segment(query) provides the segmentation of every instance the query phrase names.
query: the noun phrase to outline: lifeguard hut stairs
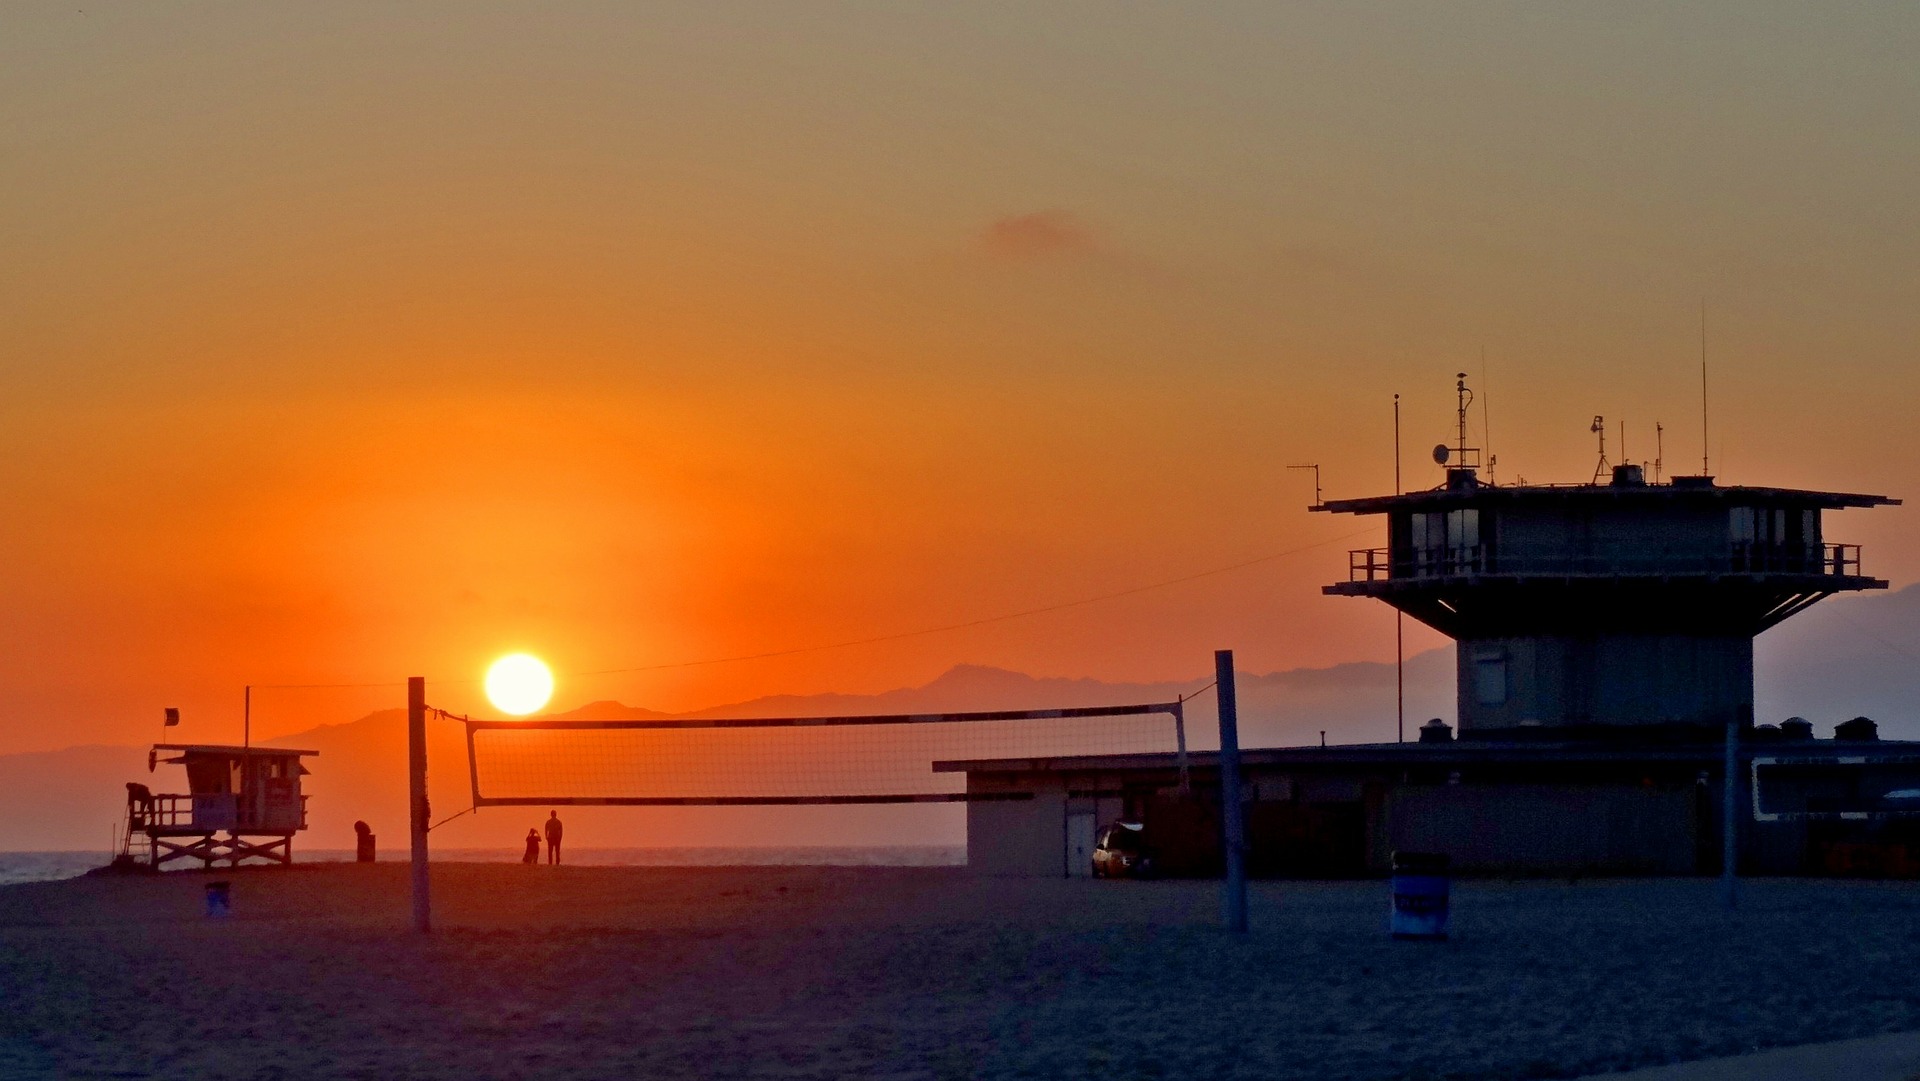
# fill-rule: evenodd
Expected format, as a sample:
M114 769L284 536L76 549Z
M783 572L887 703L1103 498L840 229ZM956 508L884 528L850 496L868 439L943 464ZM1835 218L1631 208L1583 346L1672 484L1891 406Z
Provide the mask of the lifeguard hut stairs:
M249 860L291 864L293 835L306 828L306 797L301 791L301 777L309 773L300 760L319 752L278 748L156 744L148 759L150 772L160 764L181 764L187 769L188 793L159 795L140 783L128 783L127 819L122 854L128 860L157 870L174 861L197 861L209 869L220 863L233 867Z

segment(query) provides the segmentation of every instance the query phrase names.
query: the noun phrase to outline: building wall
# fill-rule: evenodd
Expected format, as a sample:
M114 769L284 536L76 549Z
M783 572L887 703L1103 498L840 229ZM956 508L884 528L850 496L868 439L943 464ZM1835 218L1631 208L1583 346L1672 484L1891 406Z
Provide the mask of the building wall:
M1469 872L1571 872L1601 874L1699 874L1702 820L1698 786L1520 784L1458 785L1399 785L1387 792L1381 808L1389 849L1445 853L1456 869Z
M1252 764L1246 768L1246 807L1251 873L1283 877L1330 878L1386 873L1393 850L1445 853L1467 874L1714 875L1720 869L1722 784L1718 763L1622 762L1489 766L1419 766L1419 751L1410 748L1408 767ZM1123 816L1122 800L1107 793L1124 787L1141 791L1133 804L1166 873L1178 876L1218 875L1222 866L1217 784L1208 771L1197 771L1188 796L1165 784L1171 772L1158 768L1094 778L1039 772L971 776L970 791L1030 791L1032 800L968 803L968 865L978 874L1059 877L1067 874L1067 814L1092 814L1096 828ZM1736 821L1742 875L1821 874L1824 866L1817 841L1899 844L1920 860L1920 819L1901 820L1892 827L1871 823L1755 822L1745 769L1737 780ZM1791 809L1809 805L1820 791L1801 792L1782 782L1768 805ZM1880 786L1920 787L1920 765L1897 764Z
M1031 800L985 801L967 803L967 841L969 869L976 874L1057 877L1066 874L1066 789L1058 777L1043 778L1038 785L996 785L977 777L969 777L969 791L1017 789L1033 792Z
M1516 727L1530 721L1546 725L1622 725L1676 722L1718 727L1730 717L1751 716L1753 697L1753 651L1751 637L1684 634L1595 634L1518 636L1466 639L1457 644L1458 712L1462 732Z

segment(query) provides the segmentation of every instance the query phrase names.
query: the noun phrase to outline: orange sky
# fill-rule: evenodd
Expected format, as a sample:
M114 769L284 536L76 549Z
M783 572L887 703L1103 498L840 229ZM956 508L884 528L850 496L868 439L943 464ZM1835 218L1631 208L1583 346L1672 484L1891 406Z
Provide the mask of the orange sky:
M1191 677L1224 645L1259 670L1391 656L1391 614L1317 592L1343 573L1354 522L1304 514L1312 483L1286 465L1320 461L1329 496L1374 493L1391 485L1390 394L1404 393L1408 486L1434 482L1424 449L1446 436L1456 369L1487 391L1503 478L1579 480L1592 470L1591 415L1628 418L1629 457L1651 458L1653 421L1666 422L1669 471L1698 468L1698 305L1706 300L1714 361L1714 469L1726 480L1920 494L1912 418L1920 321L1918 16L1909 10L1491 6L1418 12L1240 4L1153 11L1002 5L926 10L786 4L461 8L7 5L0 33L0 752L154 737L161 706L181 705L193 739L236 736L241 685L435 679L438 704L478 707L471 679L499 651L531 649L564 673L557 706L603 697L674 710L777 692L868 691L922 681L961 660L1112 679ZM771 661L569 677L884 635L1091 596L1323 542L1321 547L1230 575L1031 619ZM1920 574L1907 508L1839 516L1830 534L1865 543L1868 569L1904 585ZM267 735L398 703L397 693L261 691L258 722Z

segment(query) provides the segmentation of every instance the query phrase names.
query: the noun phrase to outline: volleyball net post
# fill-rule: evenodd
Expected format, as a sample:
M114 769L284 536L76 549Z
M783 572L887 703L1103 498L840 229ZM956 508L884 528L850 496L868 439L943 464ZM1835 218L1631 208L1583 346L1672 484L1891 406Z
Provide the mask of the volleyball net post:
M426 697L424 677L408 677L407 714L409 771L409 818L410 826L412 915L414 931L427 934L431 929L428 836L430 825L430 808L427 791Z
M1216 653L1216 693L1220 746L1218 759L1225 867L1223 906L1225 924L1230 934L1248 933L1245 820L1237 723L1237 700L1233 652L1219 649Z

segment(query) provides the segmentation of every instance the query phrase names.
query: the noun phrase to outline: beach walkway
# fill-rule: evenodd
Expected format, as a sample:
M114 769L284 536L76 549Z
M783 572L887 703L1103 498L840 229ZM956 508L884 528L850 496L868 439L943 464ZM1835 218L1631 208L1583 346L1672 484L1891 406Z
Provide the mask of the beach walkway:
M1593 1076L1582 1081L1920 1081L1920 1031L1778 1049L1730 1057Z

